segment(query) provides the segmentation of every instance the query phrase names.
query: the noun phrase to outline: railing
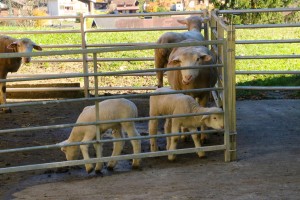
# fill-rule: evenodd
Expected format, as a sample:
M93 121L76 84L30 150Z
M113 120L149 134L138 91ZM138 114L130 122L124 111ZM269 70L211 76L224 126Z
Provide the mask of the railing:
M36 101L34 102L22 102L10 104L0 105L0 108L11 107L15 107L56 104L75 102L88 102L95 103L96 107L96 114L99 110L97 102L107 99L147 97L154 95L160 95L165 93L149 93L127 94L108 96L98 96L98 91L104 88L98 88L98 78L104 76L118 76L148 74L152 75L157 71L179 70L181 68L167 69L153 69L103 72L98 72L97 62L102 60L96 57L98 53L108 52L129 51L162 48L170 48L184 46L212 45L221 49L218 53L222 53L217 64L202 67L213 67L222 68L220 80L222 80L217 87L171 92L167 93L183 93L192 92L215 91L218 97L224 96L220 102L223 102L225 125L224 130L217 131L213 130L168 134L168 136L189 135L193 134L208 133L208 134L217 132L224 133L224 144L218 145L213 145L196 148L180 149L173 151L168 150L164 151L107 157L99 157L86 160L65 161L44 163L0 168L0 174L7 173L67 166L80 165L89 163L104 162L112 160L118 160L153 157L174 154L181 154L204 151L209 151L224 150L225 154L225 161L231 161L236 159L235 128L235 92L234 87L230 84L234 84L234 68L231 64L234 53L227 48L232 46L234 28L225 26L223 31L228 31L228 37L224 38L219 37L215 40L199 42L187 43L166 44L162 45L152 44L133 44L125 45L119 44L107 45L90 45L90 47L99 47L97 48L86 48L89 46L86 42L82 42L81 49L52 51L25 53L6 53L0 54L0 58L8 58L20 56L42 57L56 55L82 55L84 69L82 73L54 74L30 75L23 77L15 77L8 79L1 79L0 82L19 82L33 80L40 80L81 77L85 79L85 86L88 85L88 77L94 77L94 87L85 87L85 91L95 90L95 98L88 95L84 98ZM96 121L89 123L74 123L27 127L23 128L16 128L0 130L1 136L12 132L18 134L26 132L37 131L42 134L43 130L54 130L76 126L93 125L98 126L104 123L132 121L144 121L154 119L160 119L207 114L212 113L198 113L196 114L168 115L155 117L143 117L109 121L99 121L99 115L96 115ZM136 140L143 140L152 138L167 137L165 135L130 137L121 139L113 139L105 140L101 139L99 130L97 131L95 140L88 142L81 142L71 143L67 145L58 144L2 149L0 150L0 154L14 153L28 151L37 150L57 149L64 146L90 144L97 144L109 142ZM85 33L89 32L85 29L84 20L86 16L80 17L82 23L81 27L82 41L85 41ZM94 68L94 72L87 71L87 62L91 62ZM91 17L113 17L108 15L101 16L88 16ZM69 48L69 45L62 45L58 46ZM93 54L92 58L87 57L88 54ZM129 16L139 16L142 14L135 14ZM201 14L198 12L193 12L192 14ZM199 68L191 66L186 68ZM99 144L96 150L99 151ZM29 32L37 34L39 32ZM120 14L116 17L122 17ZM136 89L135 86L130 89ZM159 15L167 15L165 14L156 14ZM221 20L216 23L221 23Z

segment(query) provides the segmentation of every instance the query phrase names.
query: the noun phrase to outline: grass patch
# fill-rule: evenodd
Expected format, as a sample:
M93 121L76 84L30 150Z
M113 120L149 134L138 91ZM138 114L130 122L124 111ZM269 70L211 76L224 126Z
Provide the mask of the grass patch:
M105 33L87 33L87 44L135 43L155 42L164 31L149 31L147 32L127 32ZM236 40L275 40L300 38L300 28L271 28L269 29L256 29L248 30L240 29L236 30ZM300 64L299 59L255 59L253 60L236 60L236 70L253 70L257 71L274 70L300 70ZM258 44L254 45L236 45L236 55L241 56L254 55L299 55L300 51L299 44ZM236 75L236 81L237 85L270 86L300 86L299 75ZM25 34L11 35L16 38L25 37L29 37L38 44L44 45L67 44L81 44L81 37L80 33L76 34ZM156 77L132 77L110 77L102 78L99 82L100 86L154 86L156 83ZM141 62L137 61L117 61L113 62L98 62L99 72L145 69L154 69L154 61L145 61ZM96 55L100 58L125 58L154 57L154 50L140 50L138 51L125 51L102 53ZM83 72L81 63L50 63L39 63L38 67L45 71L50 70L53 72L65 71L70 72ZM63 55L59 56L47 57L47 59L56 59L81 58L81 55ZM22 27L23 30L57 30L57 28L51 27L44 27L40 28L36 27ZM20 27L6 26L0 26L0 31L19 31ZM93 71L92 63L89 63L89 72ZM23 67L19 70L29 70ZM93 78L90 78L90 82L93 83ZM53 49L45 49L46 52ZM91 59L93 55L88 55ZM82 79L78 80L83 83Z

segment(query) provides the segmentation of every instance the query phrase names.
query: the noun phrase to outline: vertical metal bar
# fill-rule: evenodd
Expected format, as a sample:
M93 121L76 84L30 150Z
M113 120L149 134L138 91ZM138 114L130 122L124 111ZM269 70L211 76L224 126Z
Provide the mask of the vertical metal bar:
M85 32L86 32L86 21L84 16L81 12L80 16L81 30L82 45L82 49L86 49L86 40L87 40ZM89 84L89 77L84 77L84 91L85 97L89 97L89 90L88 92ZM88 73L88 67L87 54L83 53L85 54L82 54L83 58L83 70L84 74Z
M225 126L224 143L226 147L225 154L225 162L233 161L236 160L236 105L235 82L235 30L234 26L230 25L227 31L227 44L225 44L224 53L224 76L223 74L224 80L224 108Z
M219 29L222 30L222 26L218 26L218 18L216 18L215 10L210 13L211 37L211 39L214 40L220 40L220 39L224 40L224 30L223 30L223 34L221 34L222 32L219 32ZM222 107L223 102L222 101L222 91L212 91L212 95L216 104L218 107ZM221 52L223 49L223 45L218 45L217 47L218 51L217 52L213 51L217 54L217 63L224 63L220 60L222 60L223 52ZM222 80L222 69L220 68L218 68L218 75L217 84L216 82L217 87L223 87ZM215 35L214 30L217 30L217 35ZM214 46L216 45L211 45ZM213 12L215 13L212 13Z
M209 26L208 25L209 21L208 23L204 23L204 38L205 40L209 40ZM203 16L206 17L210 17L208 16L209 14L207 10L206 10L203 11Z
M93 61L94 73L96 74L98 70L97 69L97 53L93 53ZM94 78L95 96L96 97L98 97L98 76L95 75ZM99 105L98 101L95 101L96 119L96 121L100 121L99 110ZM99 141L101 139L100 124L97 124L96 127L96 139ZM101 154L101 148L99 143L97 143L95 144L96 148L96 152L97 158L99 158Z

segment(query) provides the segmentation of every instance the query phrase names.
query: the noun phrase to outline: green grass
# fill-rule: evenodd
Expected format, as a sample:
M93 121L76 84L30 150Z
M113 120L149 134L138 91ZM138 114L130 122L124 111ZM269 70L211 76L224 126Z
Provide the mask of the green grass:
M132 32L108 33L87 33L87 44L99 44L106 43L110 44L117 43L134 43L155 42L164 31ZM300 28L272 28L268 29L260 29L244 30L242 29L236 30L236 40L266 40L295 39L300 38ZM300 64L299 59L256 59L252 60L236 60L236 70L300 70ZM299 44L258 44L254 45L236 45L236 55L246 56L247 55L283 55L300 54ZM237 85L270 86L300 86L299 75L237 75L236 78ZM28 34L26 35L11 35L14 37L28 37L37 43L42 45L59 44L81 44L81 34ZM110 71L145 69L150 69L154 68L154 63L149 61L139 62L130 61L132 62L103 62L99 63L99 71L103 72ZM117 86L121 85L132 86L156 85L155 77L111 77L109 78L102 78L100 84L107 85L113 85ZM138 57L153 57L155 51L151 50L144 50L140 51L126 51L103 53L96 55L100 58L115 58ZM69 68L68 63L61 63L59 64L51 63L40 64L46 68L51 66L60 67L64 67ZM11 27L0 26L0 31L10 31L19 30L20 27ZM82 55L75 55L67 56L64 55L60 56L55 56L56 59L61 58L80 58ZM39 28L24 27L23 30L36 30ZM78 71L82 71L81 64L76 63ZM41 30L54 30L54 28L41 28ZM93 71L92 63L89 63L89 70ZM46 51L51 49L45 49Z

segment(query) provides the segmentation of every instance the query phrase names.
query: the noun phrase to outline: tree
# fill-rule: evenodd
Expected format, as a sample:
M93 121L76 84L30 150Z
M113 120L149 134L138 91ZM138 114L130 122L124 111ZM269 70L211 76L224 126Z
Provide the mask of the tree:
M218 10L239 9L252 9L273 8L279 8L286 7L291 4L296 2L296 0L227 0L223 1L217 0L210 1L214 4L215 8L220 9ZM272 13L252 13L236 15L227 15L225 16L230 23L239 24L248 24L267 23L271 24L276 23L281 23L285 21L283 16L282 13L274 12L270 12Z

